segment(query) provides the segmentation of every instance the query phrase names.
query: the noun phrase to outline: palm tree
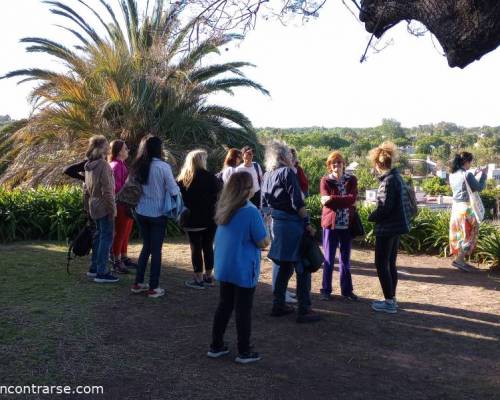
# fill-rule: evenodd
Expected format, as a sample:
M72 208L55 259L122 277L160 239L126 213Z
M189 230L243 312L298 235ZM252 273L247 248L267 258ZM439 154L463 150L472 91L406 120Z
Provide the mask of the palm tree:
M123 16L122 25L111 6L104 0L99 0L102 10L92 7L82 0L74 0L95 16L102 34L98 33L76 10L63 1L43 1L51 7L52 13L63 18L68 24L60 27L75 36L77 43L72 49L53 40L39 37L22 38L21 42L28 44L27 51L49 54L68 67L64 73L39 68L23 69L10 72L0 78L23 77L19 83L34 81L38 82L31 94L35 112L27 125L14 135L12 139L31 146L51 142L66 146L68 152L83 153L69 149L82 149L87 137L100 132L111 138L123 138L132 146L138 143L144 134L153 133L163 137L174 154L180 155L191 146L204 146L212 150L226 146L238 146L244 143L258 144L251 122L244 114L231 108L208 104L209 96L219 92L233 93L234 88L253 88L264 94L270 94L261 85L245 77L241 69L253 65L245 62L235 62L206 65L201 62L210 54L218 54L221 47L238 38L234 35L222 35L208 38L194 45L188 40L194 21L182 26L180 11L176 6L165 9L163 0L156 0L151 10L146 9L140 19L136 0L122 0L118 2ZM22 156L22 152L9 156Z

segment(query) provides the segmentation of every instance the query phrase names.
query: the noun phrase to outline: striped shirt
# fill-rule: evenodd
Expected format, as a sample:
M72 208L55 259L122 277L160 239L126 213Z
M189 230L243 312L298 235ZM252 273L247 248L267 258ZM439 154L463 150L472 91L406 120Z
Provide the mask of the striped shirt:
M153 158L150 168L147 184L142 185L142 194L135 211L142 216L153 217L159 217L163 215L166 194L175 195L181 192L173 176L170 165L166 162L156 158Z

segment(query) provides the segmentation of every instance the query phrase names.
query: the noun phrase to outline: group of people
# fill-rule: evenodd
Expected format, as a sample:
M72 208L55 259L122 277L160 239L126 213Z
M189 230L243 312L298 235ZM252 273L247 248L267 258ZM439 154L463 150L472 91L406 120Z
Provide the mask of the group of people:
M268 258L273 262L273 298L271 316L280 317L296 312L291 303L297 303L296 319L297 323L311 323L322 319L311 307L311 272L302 261L304 235L316 236L304 202L309 190L306 176L298 162L296 152L282 142L272 141L265 146L265 173L260 165L253 160L255 150L248 146L228 151L221 172L214 174L207 170L207 151L195 150L188 153L176 181L171 167L164 159L161 139L150 134L142 139L135 158L130 164L132 177L139 182L141 189L140 198L134 210L116 201L116 196L124 186L129 174L126 164L128 150L124 141L116 140L109 145L104 136L95 136L90 139L85 161L68 167L65 172L69 175L84 180L85 208L96 225L91 267L86 274L98 283L117 282L118 278L107 268L110 255L114 273L128 273L130 268L136 268L136 279L130 291L155 298L166 294L159 284L163 243L167 222L164 210L166 196L182 196L185 209L181 215L181 224L189 239L193 276L184 285L202 291L219 282L220 297L213 321L211 345L207 355L214 359L230 353L222 338L234 309L238 339L238 363L256 362L261 356L250 347L252 303L260 272L261 249L269 247ZM380 182L376 207L368 219L375 223L375 265L385 299L371 303L373 310L392 314L397 312L396 291L398 280L396 262L400 235L409 232L411 221L411 195L395 166L396 148L394 144L386 142L370 151L369 156ZM324 262L320 299L327 301L331 299L333 270L336 253L339 248L340 294L348 301L356 301L350 269L353 226L356 222L357 178L345 172L346 160L339 151L332 151L326 161L326 174L320 182ZM453 264L465 270L465 258L474 248L477 237L477 226L471 218L469 199L464 180L476 191L484 187L484 174L478 182L468 171L472 157L469 153L462 153L455 158L451 181L454 197L450 235L452 248L457 257ZM134 219L138 222L143 244L137 265L127 257L127 246ZM296 295L288 291L289 279L296 273ZM151 261L149 283L145 283L145 272L150 257Z

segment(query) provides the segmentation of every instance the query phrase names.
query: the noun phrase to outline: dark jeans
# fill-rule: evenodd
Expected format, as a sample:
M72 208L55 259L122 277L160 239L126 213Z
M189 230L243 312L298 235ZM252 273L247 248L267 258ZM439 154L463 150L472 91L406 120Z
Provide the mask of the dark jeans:
M278 307L283 307L286 305L285 298L289 280L293 274L295 267L295 263L291 262L284 262L282 261L277 264L280 266L275 282L273 306ZM296 292L298 303L298 310L299 314L305 314L310 310L311 306L310 294L311 286L311 273L302 269L296 272L297 285Z
M340 247L339 262L339 269L341 293L344 297L352 294L353 290L352 279L350 269L350 259L352 239L351 235L348 229L323 229L323 248L325 260L323 270L322 287L321 292L327 294L332 294L332 278L336 252L338 247Z
M234 284L226 282L220 282L220 300L214 317L212 333L212 348L217 349L223 346L223 337L234 308L235 312L238 346L238 350L240 354L249 352L250 348L251 322L251 313L255 288L248 288L240 287Z
M398 280L396 265L397 254L400 238L398 234L394 236L376 236L375 249L375 263L379 279L385 299L392 299L395 297Z
M216 225L201 231L189 231L187 232L189 239L191 251L191 257L193 268L195 273L203 273L203 266L205 266L205 270L208 274L213 270L214 264L214 256L213 243L216 229Z
M95 220L96 228L93 239L92 254L92 258L90 270L91 272L95 272L100 275L108 273L107 264L113 240L114 224L114 218L110 219L109 216L105 216L105 217Z
M258 209L261 209L261 192L259 189L250 200Z
M137 214L137 219L140 231L143 241L143 246L138 261L135 283L143 283L145 272L150 255L151 257L151 268L149 285L150 289L156 289L159 285L159 280L161 268L162 246L164 241L166 228L167 218L163 216L159 217L148 217Z

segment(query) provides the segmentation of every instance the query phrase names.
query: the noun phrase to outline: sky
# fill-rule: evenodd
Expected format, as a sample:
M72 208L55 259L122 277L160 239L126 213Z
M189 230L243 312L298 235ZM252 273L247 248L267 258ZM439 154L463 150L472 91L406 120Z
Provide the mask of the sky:
M463 126L500 125L500 115L498 111L500 56L500 50L493 51L463 70L448 67L446 60L434 45L429 35L419 38L409 35L403 23L388 32L383 41L393 39L393 44L378 53L371 52L366 63L359 62L370 36L340 1L329 0L318 18L304 24L298 19L290 21L284 26L275 20L269 21L259 20L255 30L248 32L244 40L227 48L215 62L232 61L249 61L257 66L245 70L247 76L260 83L272 93L269 98L251 89L236 90L235 96L219 95L209 99L213 103L229 106L245 113L256 127L302 127L313 126L336 127L366 127L379 125L383 118L394 118L407 127L443 121L453 122ZM55 39L66 44L73 43L71 38L55 26L61 19L51 15L47 7L38 0L3 1L0 16L0 32L1 42L0 75L15 69L30 67L62 68L46 56L26 53L19 39L28 36L40 36ZM16 85L16 79L0 80L0 115L8 114L15 119L30 115L31 108L27 98L33 84ZM98 0L88 0L90 4L97 4Z

